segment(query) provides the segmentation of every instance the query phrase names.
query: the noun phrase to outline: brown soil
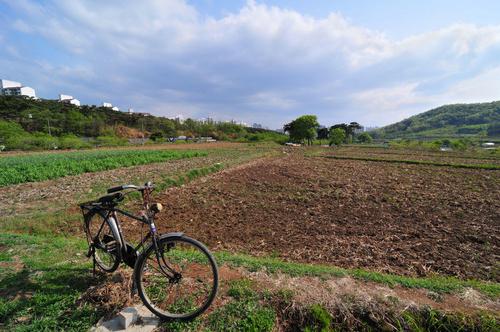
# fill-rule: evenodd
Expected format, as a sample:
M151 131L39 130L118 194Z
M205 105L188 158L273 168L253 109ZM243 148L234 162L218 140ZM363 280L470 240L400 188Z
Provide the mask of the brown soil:
M450 154L447 152L437 152L415 151L408 152L408 150L404 151L392 150L377 149L355 148L348 147L344 148L329 148L324 150L328 155L344 157L365 158L371 158L389 160L408 160L456 164L481 165L481 164L496 165L500 165L500 158L486 155L480 155L472 156L464 154Z
M258 255L272 253L291 260L304 262L327 263L350 268L365 268L378 271L417 276L439 274L499 281L498 266L500 247L500 172L440 167L329 159L320 157L304 157L300 151L281 158L268 159L218 174L205 181L200 181L181 188L173 189L159 199L166 207L157 223L162 231L181 231L208 244L212 249L245 252Z

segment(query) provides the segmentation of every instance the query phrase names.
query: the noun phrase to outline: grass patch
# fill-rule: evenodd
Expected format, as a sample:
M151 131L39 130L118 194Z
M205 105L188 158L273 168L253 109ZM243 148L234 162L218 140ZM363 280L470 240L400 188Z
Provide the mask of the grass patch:
M333 331L331 328L332 318L328 311L324 307L319 304L313 304L310 309L310 314L312 322L311 325L306 327L304 331L307 332L311 332L315 331L326 332Z
M96 307L85 304L79 305L78 300L83 292L96 283L90 274L91 262L84 255L87 245L84 239L52 236L37 236L21 234L0 234L0 247L2 251L1 261L19 265L11 267L0 267L0 329L12 331L55 330L76 331L88 330L104 314ZM188 323L175 322L165 323L163 327L170 331L270 331L275 328L276 318L281 309L274 306L265 290L258 288L254 281L247 279L229 280L226 295L231 299L222 306L208 314ZM426 278L415 278L358 270L342 269L330 266L283 262L276 258L262 258L226 253L216 253L217 263L243 267L253 271L265 269L269 273L280 272L295 276L305 275L322 277L345 276L392 285L422 288L443 292L453 291L471 287L497 298L500 292L498 284L444 277ZM478 326L487 331L494 331L497 324L495 318L489 315L469 316L458 314L444 314L428 309L411 310L392 314L389 322L401 330L422 330L453 331L459 328L472 329ZM321 331L345 327L341 314L318 304L308 308L308 318L300 330ZM352 317L366 326L372 324L366 311L358 312L355 305ZM285 299L294 296L288 289L276 295Z
M397 163L412 164L419 165L423 165L440 166L456 168L476 169L493 170L500 170L500 165L488 164L463 164L440 162L433 161L413 160L406 160L402 159L400 160L388 159L369 157L360 157L338 156L323 156L326 158L344 160L350 160L371 161L376 162Z
M397 329L399 331L415 331L417 332L432 331L498 331L498 323L494 317L486 314L480 315L466 315L462 313L445 313L429 308L425 308L420 310L406 310L402 312L400 318L395 320L397 324L393 324Z
M0 234L0 246L12 249L13 254L17 255L22 263L14 268L0 268L0 329L11 331L36 331L49 330L80 331L89 329L100 318L101 313L90 305L77 305L76 301L80 296L93 282L89 272L90 264L86 259L80 259L77 253L82 253L86 245L83 241L71 238L49 237L45 238L26 235L18 235Z
M215 253L215 255L219 264L226 264L237 267L241 266L251 271L258 271L263 269L270 273L280 272L293 276L341 277L346 276L350 276L357 279L385 284L391 286L399 285L408 288L421 288L443 293L449 293L463 290L469 286L492 298L498 298L500 295L500 284L491 282L472 280L462 280L454 277L436 276L425 278L418 278L368 271L360 269L345 269L333 266L326 265L306 264L290 262L285 262L276 258L266 257L257 257L241 254L235 254L223 252Z
M208 329L214 331L272 331L274 327L276 319L276 315L273 309L267 306L261 305L258 301L252 300L236 300L229 303L222 307L215 310L208 318Z
M195 168L175 177L167 176L162 179L162 181L156 183L156 188L160 191L167 189L171 187L178 187L188 183L196 179L219 171L224 168L223 164L219 163L213 164L215 165L199 168Z
M62 153L44 154L37 154L25 156L16 156L0 158L0 166L3 170L0 174L0 186L5 186L18 183L42 181L70 175L76 175L88 172L94 172L139 165L161 162L168 160L206 156L207 152L197 151L179 151L157 150L107 150L105 151L86 151Z

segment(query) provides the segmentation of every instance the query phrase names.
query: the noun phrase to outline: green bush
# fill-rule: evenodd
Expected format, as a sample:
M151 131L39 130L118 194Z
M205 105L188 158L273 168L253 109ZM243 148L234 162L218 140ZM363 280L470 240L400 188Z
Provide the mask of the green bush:
M320 332L326 332L333 331L331 328L332 318L328 311L324 307L319 304L315 304L311 306L309 313L312 321L310 326L306 327L305 332L311 332L315 331Z
M96 138L95 143L98 146L106 147L119 146L123 146L128 144L128 140L114 136L100 136Z
M373 140L371 136L366 132L363 132L357 136L357 140L361 143L371 143Z
M74 135L69 134L71 135L65 135L60 137L59 140L59 148L62 149L76 149L89 148L93 146L88 142L86 142L80 138Z
M37 150L58 149L58 142L57 138L47 134L43 133L39 133L29 134L27 133L21 136L12 136L6 139L6 143L7 149L12 150L18 150L16 149L25 150Z
M279 144L283 144L287 142L290 138L286 135L275 132L268 131L266 132L248 133L246 134L242 137L237 140L239 142L274 142Z
M8 121L0 120L0 143L4 143L7 139L14 137L19 136L29 135L20 125L14 122Z

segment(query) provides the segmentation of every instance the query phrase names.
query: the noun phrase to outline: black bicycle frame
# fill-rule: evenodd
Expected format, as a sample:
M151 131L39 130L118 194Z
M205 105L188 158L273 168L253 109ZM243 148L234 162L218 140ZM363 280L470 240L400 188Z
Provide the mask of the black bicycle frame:
M116 215L119 213L149 226L150 230L147 234L133 250L134 250L135 255L141 247L145 248L144 243L150 238L152 239L152 243L154 248L157 261L162 273L166 275L171 280L177 277L178 273L171 268L169 266L162 255L160 255L157 239L157 231L153 219L145 216L139 217L134 215L129 212L113 207L99 207L98 209L102 211L107 211L103 223L97 233L97 237L99 235L105 222L112 218L116 224L118 234L120 238L120 248L122 255L128 255L127 250L127 244L123 236L120 222ZM168 269L168 271L164 269Z

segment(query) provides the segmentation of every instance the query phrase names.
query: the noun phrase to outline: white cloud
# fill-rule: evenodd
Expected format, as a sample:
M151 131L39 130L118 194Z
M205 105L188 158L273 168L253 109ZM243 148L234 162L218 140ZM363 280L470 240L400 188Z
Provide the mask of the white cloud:
M16 30L42 38L60 53L71 59L61 64L55 59L32 55L33 75L49 75L54 70L53 83L46 79L47 89L59 89L63 82L81 90L89 102L99 102L96 98L117 99L136 108L172 116L182 112L199 118L208 115L242 119L248 122L264 122L263 117L272 127L279 127L287 119L302 113L317 113L322 121L356 121L369 124L381 124L391 122L453 98L469 101L500 98L492 86L499 83L493 74L487 72L492 68L500 68L500 26L481 26L460 24L398 40L391 40L382 33L358 26L339 13L332 13L323 18L315 18L293 11L249 1L241 10L217 19L200 14L194 7L181 0L117 1L73 1L53 0L42 6L33 1L21 0L9 3L19 15L12 22Z
M33 30L27 23L22 20L17 19L19 20L15 20L12 26L15 29L21 32L29 33L33 32Z
M500 100L500 66L492 69L489 69L469 79L467 79L451 85L445 93L440 98L445 103L461 103L482 102L486 102L494 100Z
M261 92L250 96L248 99L248 103L255 106L260 107L280 109L289 109L295 106L297 106L297 102L295 100L281 96L279 94L268 92Z

